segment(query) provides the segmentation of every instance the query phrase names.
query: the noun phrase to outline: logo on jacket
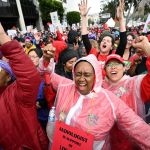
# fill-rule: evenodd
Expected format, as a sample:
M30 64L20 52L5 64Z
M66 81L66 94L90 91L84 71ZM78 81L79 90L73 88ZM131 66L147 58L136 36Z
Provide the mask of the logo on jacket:
M128 91L128 90L123 87L119 87L119 88L115 93L116 96L119 97L120 97Z
M98 117L94 114L89 114L87 118L87 123L89 126L93 126L97 125L97 123Z

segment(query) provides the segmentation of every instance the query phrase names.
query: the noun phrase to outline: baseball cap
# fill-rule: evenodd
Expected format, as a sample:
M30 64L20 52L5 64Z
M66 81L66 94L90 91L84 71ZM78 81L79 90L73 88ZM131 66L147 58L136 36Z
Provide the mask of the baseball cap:
M27 41L32 42L32 38L28 36L25 37L25 43Z
M112 54L108 56L107 57L105 64L107 64L111 59L115 59L119 61L123 64L124 64L124 60L120 55L114 54Z

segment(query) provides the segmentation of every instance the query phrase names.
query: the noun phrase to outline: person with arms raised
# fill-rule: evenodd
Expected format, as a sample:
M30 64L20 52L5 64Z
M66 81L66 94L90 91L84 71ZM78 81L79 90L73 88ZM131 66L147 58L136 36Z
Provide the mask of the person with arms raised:
M10 84L0 84L0 116L1 120L0 127L0 147L4 150L19 150L23 149L46 150L48 147L48 143L47 138L42 129L37 119L36 104L36 98L38 93L38 89L40 82L40 76L32 62L25 53L20 45L16 40L11 40L6 34L1 24L0 25L0 53L8 59L13 72L15 75L16 81Z

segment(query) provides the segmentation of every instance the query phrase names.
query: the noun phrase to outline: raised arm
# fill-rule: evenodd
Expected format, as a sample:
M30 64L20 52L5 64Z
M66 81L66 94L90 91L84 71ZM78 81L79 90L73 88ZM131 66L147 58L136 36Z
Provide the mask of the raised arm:
M81 31L83 43L85 47L87 53L88 55L92 47L88 37L87 22L87 15L89 11L90 8L87 8L87 0L86 1L85 3L85 0L84 0L80 2L82 3L78 5L80 6L79 7L81 19Z
M135 43L133 43L133 47L137 48L142 51L144 51L144 52L147 57L146 66L147 66L148 74L146 74L141 83L141 93L142 99L145 103L146 102L150 100L150 44L147 38L148 37L142 36L139 37L135 39Z
M73 81L66 78L56 74L57 73L54 73L55 64L54 61L55 54L56 48L51 44L49 44L43 48L43 57L40 59L39 64L39 71L43 74L45 82L48 85L52 85L53 88L56 92L60 84L67 83L67 82L71 82Z
M119 0L119 5L117 9L116 18L119 22L120 26L120 41L116 51L116 55L117 54L121 56L123 56L126 46L127 42L126 29L124 15L124 0Z
M28 106L33 106L35 103L38 91L38 89L40 82L40 78L39 74L36 69L32 62L29 58L24 52L23 49L18 42L14 40L12 42L10 39L6 34L1 24L0 25L0 50L4 56L8 59L11 67L16 77L16 83L10 85L8 88L10 91L14 90L14 94L16 98L19 103L22 103Z

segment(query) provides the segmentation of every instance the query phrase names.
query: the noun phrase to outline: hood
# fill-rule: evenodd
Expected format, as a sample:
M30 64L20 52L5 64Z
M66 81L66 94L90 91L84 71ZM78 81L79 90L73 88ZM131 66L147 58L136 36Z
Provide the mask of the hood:
M77 60L77 62L73 65L75 66L78 62L82 61L86 61L90 63L94 69L95 73L95 80L93 88L93 91L97 93L98 92L100 92L102 83L102 68L99 62L95 56L96 55L91 54L85 57L83 57ZM74 78L74 66L73 68L73 80Z

